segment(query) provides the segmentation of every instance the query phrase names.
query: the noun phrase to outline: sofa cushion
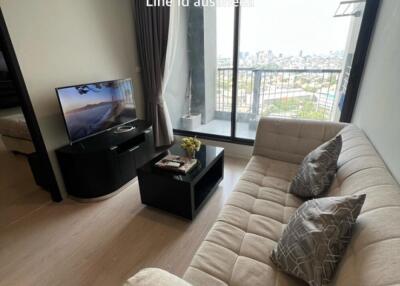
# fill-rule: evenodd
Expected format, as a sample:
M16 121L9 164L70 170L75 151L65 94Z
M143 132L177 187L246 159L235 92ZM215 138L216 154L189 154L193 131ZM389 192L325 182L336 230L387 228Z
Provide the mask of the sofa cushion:
M347 124L334 122L290 119L280 118L261 118L258 125L253 154L266 157L277 160L300 164L306 155L317 147L335 136Z
M297 174L294 178L290 187L290 192L303 198L309 198L316 197L328 190L336 173L337 167L337 162L342 146L342 137L339 135L321 145L311 152L304 158Z
M218 219L197 252L190 266L184 275L184 279L193 285L306 285L304 282L280 272L277 269L270 259L270 255L290 217L303 202L303 200L289 193L288 188L291 181L299 166L291 163L277 161L260 156L254 156L250 161Z
M190 284L178 277L166 271L156 268L145 268L140 271L128 280L125 282L123 286L191 286Z
M328 285L332 278L337 265L343 254L345 249L351 238L351 232L365 199L365 194L360 195L335 197L328 197L310 200L301 205L291 218L271 256L272 261L281 269L285 272L306 281L309 285L314 286Z

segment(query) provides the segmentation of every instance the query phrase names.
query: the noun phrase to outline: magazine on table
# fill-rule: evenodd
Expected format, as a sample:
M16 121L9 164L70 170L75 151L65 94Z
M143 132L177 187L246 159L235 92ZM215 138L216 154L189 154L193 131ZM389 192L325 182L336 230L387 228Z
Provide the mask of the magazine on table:
M196 165L198 161L197 159L175 155L170 155L166 156L156 163L155 165L160 168L164 169L178 172L184 174L186 174L192 170Z

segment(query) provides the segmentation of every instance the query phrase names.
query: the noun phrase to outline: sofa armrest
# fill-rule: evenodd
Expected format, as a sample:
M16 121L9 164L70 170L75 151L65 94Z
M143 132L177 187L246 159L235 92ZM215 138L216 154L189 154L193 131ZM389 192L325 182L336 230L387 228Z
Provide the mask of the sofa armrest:
M268 118L261 118L259 122L253 151L253 155L258 155L267 157L273 159L299 164L307 154L318 146L335 136L347 124L334 122L306 120L294 119Z
M133 276L125 282L123 286L191 286L191 284L176 276L164 270L156 268L145 268L140 271Z

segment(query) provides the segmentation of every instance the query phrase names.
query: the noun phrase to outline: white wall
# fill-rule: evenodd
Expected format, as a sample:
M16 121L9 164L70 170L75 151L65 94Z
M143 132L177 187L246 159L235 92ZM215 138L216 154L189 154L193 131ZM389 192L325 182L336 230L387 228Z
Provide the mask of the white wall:
M387 165L399 183L400 181L400 0L383 0L376 24L363 77L353 118L353 122L363 129L385 161Z
M0 0L0 3L6 22L39 124L47 148L60 186L64 190L54 150L67 143L67 136L54 89L61 86L97 81L131 77L135 87L135 99L138 106L138 115L143 118L143 104L140 77L134 37L134 25L130 0Z

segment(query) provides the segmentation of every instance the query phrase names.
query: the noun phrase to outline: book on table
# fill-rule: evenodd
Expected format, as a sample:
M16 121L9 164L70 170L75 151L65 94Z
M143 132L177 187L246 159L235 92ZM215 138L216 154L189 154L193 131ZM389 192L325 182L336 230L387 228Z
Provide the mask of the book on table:
M183 174L187 174L189 172L195 167L197 163L197 159L170 154L166 156L159 161L155 164L159 168L178 172Z

